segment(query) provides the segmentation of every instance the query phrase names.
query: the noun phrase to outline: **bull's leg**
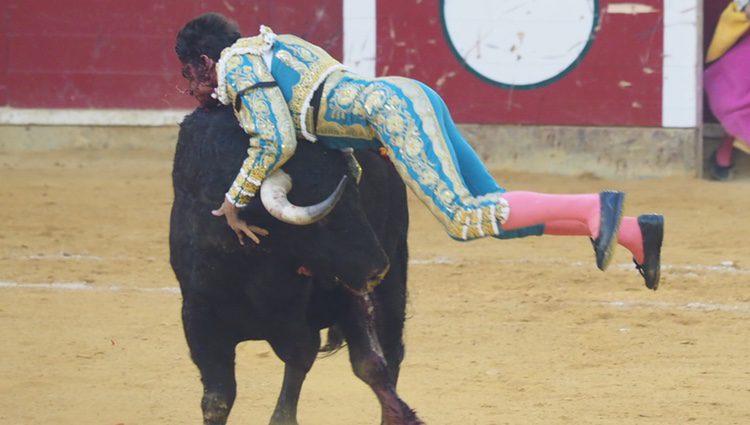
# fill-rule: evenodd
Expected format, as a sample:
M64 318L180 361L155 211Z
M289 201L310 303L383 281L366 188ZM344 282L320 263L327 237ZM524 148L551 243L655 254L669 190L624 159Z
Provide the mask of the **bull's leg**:
M376 287L373 297L378 306L376 319L378 336L386 362L390 380L396 388L401 364L404 357L403 332L406 304L406 269L407 265L406 244L405 239L390 260L391 268L381 284Z
M297 425L297 409L302 385L306 376L306 372L287 364L285 364L284 377L281 391L279 395L275 409L270 422L271 425Z
M375 327L375 307L369 296L355 296L352 303L351 314L341 324L348 343L351 364L355 375L369 385L375 393L381 405L382 425L418 425L423 423L405 402L400 399L396 392L395 385L391 378L385 358L379 342Z
M183 304L182 313L184 330L192 358L200 372L204 390L201 404L204 425L225 425L236 396L236 389L235 370L234 366L236 341L232 340L211 312L199 303L186 300Z
M303 322L288 330L279 332L280 337L268 340L276 353L285 364L283 383L270 423L272 425L297 425L297 408L302 386L307 374L314 362L320 346L319 331L308 328L306 324Z

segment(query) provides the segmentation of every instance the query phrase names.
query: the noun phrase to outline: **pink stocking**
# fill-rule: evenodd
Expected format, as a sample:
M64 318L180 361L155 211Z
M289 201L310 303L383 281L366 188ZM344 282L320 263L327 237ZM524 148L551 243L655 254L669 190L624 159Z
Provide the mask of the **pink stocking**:
M583 225L587 235L596 238L599 232L600 208L599 194L561 195L519 191L513 191L503 194L503 198L508 202L510 212L507 220L503 225L504 230L510 230L535 225L541 223L548 223L561 220L578 222Z
M618 243L630 251L638 263L642 264L644 260L642 235L636 217L623 217L618 236ZM545 223L544 234L555 235L574 235L587 236L589 233L587 226L581 222L569 220L558 220Z
M727 135L718 148L716 152L716 163L723 167L728 167L732 165L733 147L734 137L730 135Z

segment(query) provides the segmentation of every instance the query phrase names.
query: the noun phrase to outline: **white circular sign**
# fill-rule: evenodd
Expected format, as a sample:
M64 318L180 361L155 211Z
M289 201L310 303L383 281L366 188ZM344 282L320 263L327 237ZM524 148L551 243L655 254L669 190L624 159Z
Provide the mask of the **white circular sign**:
M446 35L456 55L472 72L485 79L503 86L513 86L517 88L531 88L550 83L572 70L591 44L598 19L598 0L442 0L443 23Z

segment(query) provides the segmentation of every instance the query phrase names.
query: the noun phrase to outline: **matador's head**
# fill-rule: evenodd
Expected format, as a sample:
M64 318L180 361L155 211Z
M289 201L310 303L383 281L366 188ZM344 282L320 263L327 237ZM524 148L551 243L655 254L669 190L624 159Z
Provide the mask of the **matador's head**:
M214 107L218 102L212 95L214 90L217 86L216 64L223 49L232 45L241 35L237 23L217 13L206 13L188 22L177 34L175 49L177 55L182 64L182 76L190 83L186 93L195 98L199 104L205 107Z

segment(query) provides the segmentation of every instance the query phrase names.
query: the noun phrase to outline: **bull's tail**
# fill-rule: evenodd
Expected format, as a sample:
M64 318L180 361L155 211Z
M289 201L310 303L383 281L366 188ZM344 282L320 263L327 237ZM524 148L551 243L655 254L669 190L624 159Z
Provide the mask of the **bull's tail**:
M326 344L321 347L319 351L321 353L321 357L326 357L330 356L334 354L344 347L345 340L343 332L338 325L334 325L328 328Z

